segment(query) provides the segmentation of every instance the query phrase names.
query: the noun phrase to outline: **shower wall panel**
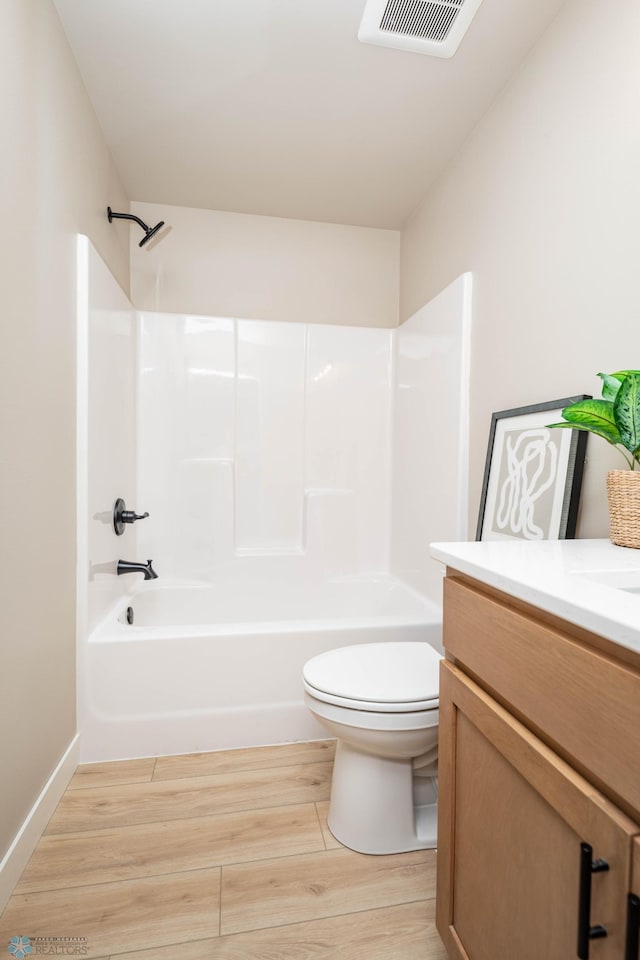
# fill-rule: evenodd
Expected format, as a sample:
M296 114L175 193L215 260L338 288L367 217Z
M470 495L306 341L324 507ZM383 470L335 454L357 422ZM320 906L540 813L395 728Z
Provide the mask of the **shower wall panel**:
M235 551L240 554L287 553L301 552L303 545L303 524L305 405L305 361L307 330L305 325L255 321L237 321L237 334L235 481Z
M138 476L139 499L151 516L140 529L141 552L153 559L160 575L195 575L229 553L233 526L232 494L235 435L235 328L232 319L144 313L139 315Z
M78 585L79 623L90 631L109 608L127 589L122 579L115 576L117 559L137 560L136 528L127 526L124 536L116 537L112 522L113 505L117 497L125 498L128 508L136 507L135 447L136 443L136 332L135 311L108 268L86 237L78 237L79 325L78 360L79 395L78 464L78 560L79 580Z
M392 332L375 329L313 325L308 328L306 384L306 419L305 456L308 524L310 549L320 552L322 543L339 536L331 530L342 530L343 559L346 568L387 570L389 533L391 356Z
M429 542L467 540L468 425L469 419L469 370L471 323L471 274L464 274L417 312L395 332L395 368L392 469L391 568L393 574L441 604L443 569L429 554Z
M225 565L258 563L266 556L308 575L350 575L388 568L391 362L392 331L329 326L143 313L139 319L140 356L138 446L139 500L154 518L140 527L141 549L165 576L209 577Z

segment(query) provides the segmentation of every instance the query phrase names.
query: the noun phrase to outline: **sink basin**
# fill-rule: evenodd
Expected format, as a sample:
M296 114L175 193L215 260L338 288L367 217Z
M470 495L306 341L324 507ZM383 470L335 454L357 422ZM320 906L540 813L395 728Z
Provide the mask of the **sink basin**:
M596 570L592 571L577 571L572 575L606 586L629 593L636 594L640 594L640 567L637 569L613 570L601 571Z

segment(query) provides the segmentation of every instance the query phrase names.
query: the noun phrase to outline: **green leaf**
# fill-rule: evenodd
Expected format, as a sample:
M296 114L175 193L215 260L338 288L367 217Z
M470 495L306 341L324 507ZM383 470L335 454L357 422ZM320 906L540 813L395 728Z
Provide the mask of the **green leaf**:
M621 443L621 437L614 418L614 404L610 401L594 399L590 399L577 402L563 409L562 414L563 418L573 427L589 431L602 437L612 444Z
M602 397L608 401L614 401L621 384L624 377L602 373L598 373L597 376L601 378L603 382L602 391Z
M621 382L630 375L640 374L640 370L621 370L623 371L618 371L611 374L608 376L614 377Z
M625 379L630 375L636 374L640 374L640 370L624 370L609 374L600 373L596 374L603 380L603 386L602 395L604 399L614 401L620 386Z
M562 428L585 431L601 437L613 445L620 444L619 434L613 434L598 427L592 425L564 422L559 422L552 424L547 424L547 428Z
M614 419L620 435L620 443L633 454L640 445L640 372L633 371L627 374L618 391L613 405Z
M569 405L562 410L562 417L566 420L572 422L582 422L586 420L594 419L601 421L607 425L615 425L614 412L614 403L602 399L585 399Z

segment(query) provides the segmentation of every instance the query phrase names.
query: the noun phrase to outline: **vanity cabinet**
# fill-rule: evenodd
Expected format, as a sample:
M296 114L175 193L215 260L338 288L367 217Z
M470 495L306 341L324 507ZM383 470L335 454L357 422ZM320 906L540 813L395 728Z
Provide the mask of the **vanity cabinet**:
M640 919L640 666L628 651L619 656L615 645L452 571L445 582L444 637L446 657L441 666L440 704L437 926L451 960L566 960L579 956L593 960L639 960L631 931Z

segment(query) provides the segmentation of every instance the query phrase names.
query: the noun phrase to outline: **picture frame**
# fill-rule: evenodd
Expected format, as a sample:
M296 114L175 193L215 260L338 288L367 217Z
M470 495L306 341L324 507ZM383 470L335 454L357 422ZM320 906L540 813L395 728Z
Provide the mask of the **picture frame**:
M588 395L579 395L492 413L476 536L476 540L516 540L573 539L575 534L588 434L584 431L567 429L549 429L549 424L561 422L562 409L576 402L592 398Z

